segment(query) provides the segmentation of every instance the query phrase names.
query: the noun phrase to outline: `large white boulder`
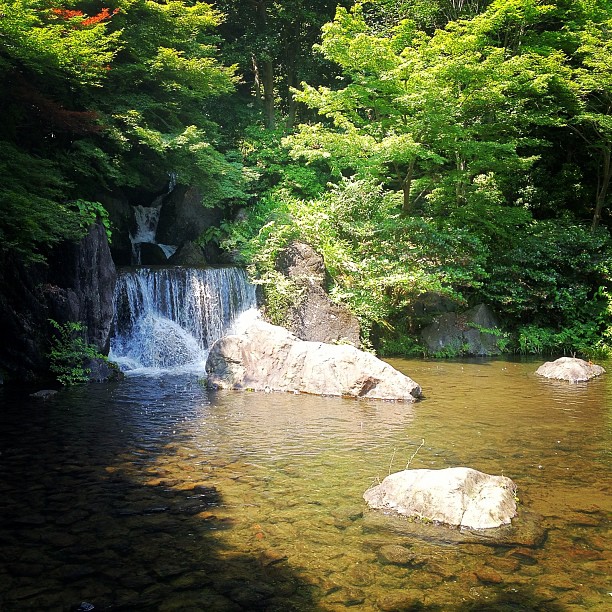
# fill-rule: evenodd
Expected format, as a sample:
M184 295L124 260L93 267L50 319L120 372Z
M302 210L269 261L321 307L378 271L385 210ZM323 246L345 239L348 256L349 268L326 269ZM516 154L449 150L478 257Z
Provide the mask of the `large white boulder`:
M438 470L426 469L405 470L388 476L378 485L367 490L363 496L370 508L386 511L391 511L404 516L456 526L474 529L487 529L509 524L516 515L516 487L512 480L503 476L489 475L467 467L456 467Z
M548 378L568 381L572 383L584 382L605 373L605 369L602 367L578 358L563 357L551 362L547 362L542 365L536 370L536 374Z
M239 334L226 336L215 343L211 349L206 364L209 386L213 388L250 389L257 391L278 391L373 399L414 401L421 396L421 388L417 383L374 356L349 345L333 345L320 342L302 341L284 328L272 325L260 320L255 320Z

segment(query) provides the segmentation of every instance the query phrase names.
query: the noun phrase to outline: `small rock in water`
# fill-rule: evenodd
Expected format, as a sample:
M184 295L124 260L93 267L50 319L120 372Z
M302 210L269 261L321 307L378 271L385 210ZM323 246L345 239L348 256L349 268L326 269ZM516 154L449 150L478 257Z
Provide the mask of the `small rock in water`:
M397 565L414 565L419 564L418 556L406 547L399 545L388 545L382 547L379 551L378 555L379 559L382 563Z
M57 394L57 390L44 389L31 394L30 395L31 398L37 399L46 400L52 397L56 394Z
M488 529L510 524L517 513L515 495L516 485L507 477L489 475L467 467L456 467L437 470L424 469L406 470L389 475L378 485L367 490L363 496L370 508L435 522L472 529Z
M75 612L91 612L95 610L95 608L94 604L84 601L79 604L79 605L75 610Z
M552 379L563 380L573 383L584 382L601 375L605 373L604 367L577 358L563 357L551 362L546 362L536 370L536 374L543 377Z

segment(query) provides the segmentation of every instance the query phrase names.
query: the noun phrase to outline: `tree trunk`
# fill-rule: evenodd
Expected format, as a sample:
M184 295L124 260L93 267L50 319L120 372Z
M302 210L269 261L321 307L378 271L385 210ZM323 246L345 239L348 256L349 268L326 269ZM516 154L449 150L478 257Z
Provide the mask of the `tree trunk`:
M600 221L610 183L612 171L611 160L611 150L610 146L604 146L602 150L602 173L601 180L598 186L596 198L596 204L591 227L591 231L594 232L598 226Z
M252 64L254 76L255 91L255 95L258 102L261 102L262 98L262 90L261 77L259 67L256 56L253 53L252 58Z
M455 187L456 195L456 202L458 206L464 204L466 199L466 188L465 173L467 166L467 161L457 153L456 156L456 161L457 179Z
M411 199L411 192L412 184L414 176L414 170L416 159L412 159L410 162L405 176L402 181L403 200L402 207L402 216L406 216L410 214L412 206Z
M274 130L276 127L274 97L274 70L272 60L266 60L262 66L262 78L264 98L264 112L265 124L268 129Z

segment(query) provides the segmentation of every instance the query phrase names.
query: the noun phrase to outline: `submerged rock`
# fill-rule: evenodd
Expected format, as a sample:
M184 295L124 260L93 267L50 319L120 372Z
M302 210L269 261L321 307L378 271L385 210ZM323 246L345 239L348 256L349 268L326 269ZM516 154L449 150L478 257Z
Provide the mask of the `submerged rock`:
M466 467L458 467L439 470L420 469L404 471L392 474L385 478L381 484L367 490L363 497L371 509L388 510L404 516L472 529L487 529L509 524L517 513L515 496L516 487L512 480L506 477L489 475Z
M220 339L212 346L206 365L209 387L263 391L279 391L360 398L409 401L413 402L421 396L421 388L417 383L374 356L348 345L334 345L317 342L302 341L286 329L256 320L239 335L231 335Z
M58 391L50 389L44 389L30 394L30 398L31 397L35 399L46 400L52 397L58 393Z
M536 374L546 378L568 381L572 383L584 382L605 373L605 369L598 365L577 358L563 357L551 362L547 362L542 365L536 370Z

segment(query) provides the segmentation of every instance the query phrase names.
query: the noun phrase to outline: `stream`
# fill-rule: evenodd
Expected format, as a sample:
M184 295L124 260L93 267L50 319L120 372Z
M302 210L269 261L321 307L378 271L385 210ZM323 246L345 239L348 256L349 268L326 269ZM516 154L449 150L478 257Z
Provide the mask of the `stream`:
M452 361L389 360L423 387L425 398L414 405L285 394L207 391L194 373L129 376L124 382L67 388L46 401L32 400L24 390L0 389L0 611L32 610L111 610L209 611L274 610L545 610L549 611L608 610L612 604L610 533L611 499L612 363L603 363L610 373L583 385L554 382L533 375L539 361L497 359ZM547 537L536 546L498 546L475 541L458 542L446 527L409 525L407 531L366 511L361 495L368 487L409 463L411 468L440 468L462 465L512 478L518 486L519 506L539 515Z

